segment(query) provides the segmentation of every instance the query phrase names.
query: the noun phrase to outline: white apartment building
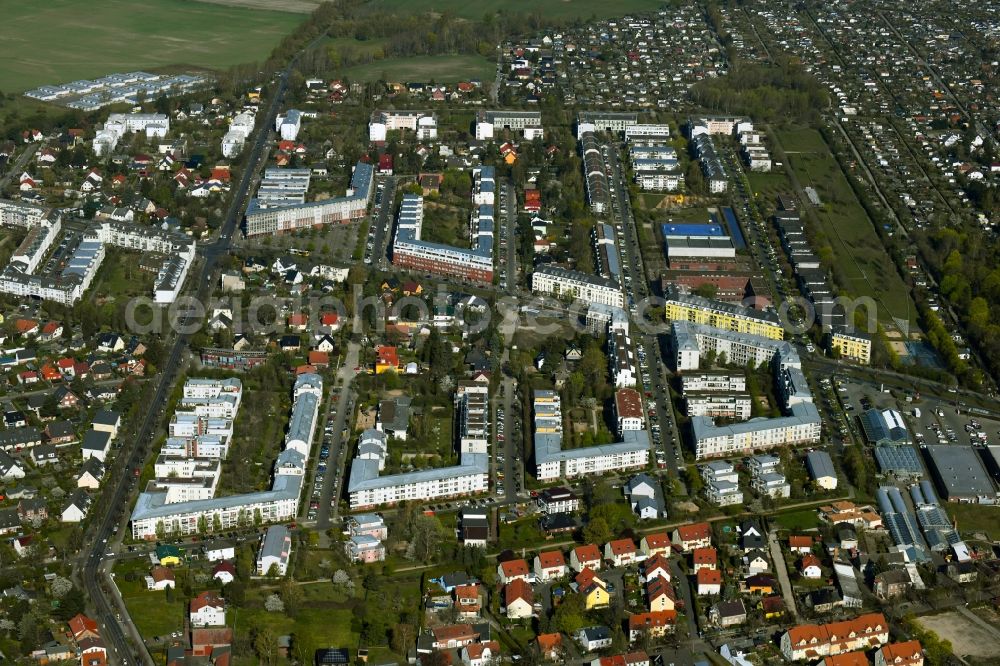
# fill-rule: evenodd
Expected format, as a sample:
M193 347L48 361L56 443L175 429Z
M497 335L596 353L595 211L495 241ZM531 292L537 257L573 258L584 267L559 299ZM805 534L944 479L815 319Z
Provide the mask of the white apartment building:
M719 481L706 484L703 491L707 501L721 507L744 504L744 497L742 492L739 488L738 484L726 481Z
M211 418L234 419L239 409L242 397L242 385L239 379L233 378L221 380L190 378L185 383L178 405L182 410L191 411L198 415Z
M719 357L724 354L728 363L743 365L750 363L756 366L772 360L778 352L787 363L797 364L797 353L789 343L760 336L733 332L711 326L675 319L671 322L672 336L672 346L675 367L679 372L699 370L701 355L713 352Z
M532 293L551 295L557 297L567 297L576 300L622 308L624 307L624 296L618 283L613 280L569 269L546 265L538 268L532 274Z
M406 130L415 132L417 139L423 141L437 139L437 117L433 113L422 111L393 111L386 110L373 112L369 124L369 141L374 142L386 142L387 131Z
M365 216L371 194L374 172L372 164L357 162L352 173L351 185L344 197L335 197L312 202L296 201L292 203L268 196L252 198L245 217L245 229L248 236L270 235L323 226L336 223L347 223Z
M662 191L671 192L679 190L685 181L683 174L664 171L637 171L635 174L635 181L643 191Z
M487 453L488 449L489 427L489 396L488 385L466 382L462 382L457 388L455 401L458 427L459 447L461 453Z
M624 133L630 126L638 125L638 114L633 112L599 112L588 111L579 113L577 121L577 139L581 137L584 132L609 132Z
M169 303L174 301L179 293L195 253L195 242L185 235L165 231L155 227L146 227L110 221L93 225L85 232L81 241L75 248L60 273L39 275L29 270L28 252L38 262L55 240L55 234L33 230L26 241L30 245L21 250L24 254L19 261L16 256L0 273L0 291L20 296L29 296L70 305L80 299L93 280L105 256L104 245L109 244L128 249L167 255L154 284L153 298L156 303ZM55 216L52 225L59 221Z
M147 138L164 138L169 131L169 117L163 114L154 114L142 113L128 114L114 113L109 115L108 119L101 129L97 131L93 144L93 149L96 155L103 156L113 151L122 137L127 133L136 132L143 132Z
M255 119L254 115L248 112L243 112L236 115L230 123L229 131L225 134L222 140L222 153L224 157L230 158L235 156L241 152L247 138L252 134L255 123Z
M682 393L695 392L736 392L741 393L746 391L746 376L742 374L733 374L722 372L703 372L695 374L686 374L681 377Z
M561 406L559 396L553 391L539 390L534 393L534 417L535 421L534 446L536 465L536 479L543 480L573 477L647 466L649 458L650 440L647 430L626 430L620 433L620 441L612 444L569 450L562 450Z
M381 476L388 453L385 434L374 430L365 430L360 437L356 454L352 461L347 487L352 510L397 504L402 501L428 501L445 497L466 496L488 492L489 456L486 452L488 426L486 413L489 402L487 392L470 383L463 383L456 393L459 427L463 443L458 466L420 470L392 475Z
M612 380L616 389L636 387L637 382L636 377L637 373L634 354L631 341L627 333L619 329L608 333L608 353Z
M505 130L519 130L527 141L536 138L542 138L544 134L541 121L541 113L537 111L518 111L482 110L477 113L474 131L477 140L483 141L495 138L498 132Z
M294 387L292 411L285 441L285 452L279 458L270 490L253 492L246 494L171 502L179 491L180 484L172 481L170 487L149 489L139 495L131 517L133 538L149 540L167 535L186 536L200 532L199 522L225 530L259 523L272 523L295 519L297 514L306 463L318 416L318 407L323 388L322 377L309 373L297 376ZM206 434L212 423L228 428L231 436L231 421L191 413L185 419L171 421L171 437L195 437ZM191 386L194 393L211 392L210 388L200 382ZM287 466L301 465L298 473ZM185 442L185 450L192 444Z
M299 130L300 132L303 114L300 110L292 109L283 114L277 114L275 121L275 131L278 132L282 140L294 141L297 137Z
M642 138L651 137L658 137L669 138L671 134L670 126L666 124L641 124L637 123L624 126L624 137L627 142Z
M0 199L0 225L30 228L47 220L51 222L60 215L58 210L12 200Z
M812 403L799 403L792 407L788 416L766 419L757 419L745 422L719 426L707 417L693 417L691 423L697 459L750 454L755 451L771 449L781 446L799 444L815 444L819 442L821 433L821 419L818 411Z
M751 417L752 407L752 400L750 395L745 393L686 392L685 392L684 397L687 416L700 416L746 420Z

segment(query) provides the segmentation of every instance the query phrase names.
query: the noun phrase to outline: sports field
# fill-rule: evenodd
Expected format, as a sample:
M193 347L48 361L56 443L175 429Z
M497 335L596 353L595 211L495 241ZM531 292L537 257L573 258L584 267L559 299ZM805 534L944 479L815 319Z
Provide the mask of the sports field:
M404 82L415 81L449 83L472 79L492 81L495 74L495 63L479 56L467 55L442 55L438 56L419 56L403 58L389 58L341 70L340 75L351 80L374 81L380 80Z
M0 24L0 42L4 43L5 57L0 72L0 91L20 92L40 85L62 83L81 78L91 78L114 72L179 65L209 69L221 69L235 64L264 60L275 45L304 18L301 14L233 7L182 0L146 0L139 2L124 0L49 0L45 2L6 3L3 20Z
M906 320L908 316L914 331L917 314L908 289L897 272L866 212L856 197L842 170L820 134L812 129L778 131L778 139L786 155L787 162L802 188L811 187L817 191L821 202L821 206L807 206L828 241L835 262L834 273L845 286L851 296L870 296L878 303L878 317L881 322L894 328L893 319Z
M487 13L502 9L507 12L525 14L535 13L550 19L564 19L620 16L636 12L657 11L665 3L661 0L618 0L614 3L601 0L504 0L487 6L462 0L372 0L366 5L373 10L384 10L398 12L420 13L424 12L449 13L456 16L479 20Z

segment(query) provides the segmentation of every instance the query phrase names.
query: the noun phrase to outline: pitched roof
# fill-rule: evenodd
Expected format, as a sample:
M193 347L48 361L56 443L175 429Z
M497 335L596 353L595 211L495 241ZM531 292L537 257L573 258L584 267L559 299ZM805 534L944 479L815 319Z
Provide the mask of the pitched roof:
M619 555L630 553L634 553L636 550L635 542L631 539L627 538L611 541L609 544L612 554Z
M643 613L639 613L629 616L629 631L635 631L669 626L673 626L676 622L677 616L677 612L673 610L667 610L663 611L654 611Z
M526 576L530 572L530 568L525 560L521 559L504 562L500 565L503 573L504 577L508 578L516 576Z
M82 614L78 614L69 620L68 624L74 637L78 637L83 634L89 632L95 634L99 633L98 625L96 621Z
M653 549L657 549L670 548L671 542L668 534L664 532L665 533L655 533L646 535L644 539L648 548Z
M538 556L539 562L542 568L549 569L547 568L563 567L566 565L565 558L561 551L555 550L557 551L547 551L539 553Z
M698 571L696 576L698 585L702 585L721 584L722 580L722 576L719 570L702 568Z
M206 607L213 607L224 608L224 603L222 599L217 593L210 591L206 591L201 593L191 600L190 605L190 612L194 613Z
M508 583L504 589L505 606L508 606L518 599L522 599L529 604L533 604L533 591L530 585L524 579L518 578Z
M683 525L677 527L677 532L682 541L691 541L711 538L711 526L706 522Z
M694 564L716 564L718 560L717 552L714 547L705 547L692 550L692 557Z
M576 560L580 562L599 561L601 558L601 554L599 548L593 544L586 544L581 546L576 547L573 552L576 554Z

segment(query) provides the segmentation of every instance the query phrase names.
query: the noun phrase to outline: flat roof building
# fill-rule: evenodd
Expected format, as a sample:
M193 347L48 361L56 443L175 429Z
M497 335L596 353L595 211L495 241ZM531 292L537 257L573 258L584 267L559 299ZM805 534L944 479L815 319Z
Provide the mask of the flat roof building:
M997 501L997 492L975 448L970 446L952 445L929 445L925 450L929 459L929 469L934 479L941 497L948 502L993 503Z

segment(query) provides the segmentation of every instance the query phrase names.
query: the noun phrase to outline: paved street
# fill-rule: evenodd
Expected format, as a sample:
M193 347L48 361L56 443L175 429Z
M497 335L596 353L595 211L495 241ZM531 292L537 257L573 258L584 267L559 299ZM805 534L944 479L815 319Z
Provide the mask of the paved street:
M105 552L118 546L128 527L129 512L124 509L130 506L135 479L129 470L142 468L150 451L150 444L173 385L183 367L182 359L187 358L190 334L177 334L162 365L165 370L159 375L144 418L135 430L134 436L126 439L129 444L120 451L104 489L104 497L109 498L107 506L120 507L120 511L103 515L94 532L93 540L81 550L88 554L77 563L77 576L83 583L102 629L102 636L110 648L108 656L111 664L154 663L117 593L109 597L109 593L114 584L108 575L108 567L104 559ZM267 141L286 89L293 62L280 75L270 103L259 122L255 139L248 154L247 166L233 196L219 236L214 242L203 246L203 260L189 278L188 285L200 301L205 302L211 292L217 261L227 253L233 235L241 221L253 179L266 158Z
M353 410L354 395L349 387L357 373L355 369L359 364L360 346L356 343L350 342L334 384L330 391L331 401L329 407L337 411L331 423L329 417L324 423L324 429L328 424L332 425L323 441L329 440L330 453L316 520L316 528L321 531L327 530L338 519L339 507L337 501L342 494L346 466L352 452L352 442L341 437L346 429L350 429L351 425L348 420ZM332 399L334 395L339 396L335 403Z
M788 570L775 530L771 530L768 534L768 542L772 563L780 584L785 603L787 608L794 617L798 617L798 613L796 605L796 600L788 574Z
M612 203L617 225L624 233L624 252L626 261L622 261L627 298L633 321L638 313L637 306L650 296L640 250L625 177L616 146L612 144L603 146L612 192ZM633 341L643 349L646 355L649 381L644 380L645 390L654 403L654 410L657 417L655 425L660 431L661 441L659 445L654 444L654 450L662 453L667 470L674 476L679 475L683 462L681 442L667 388L667 372L661 358L661 349L665 344L656 336L644 333L634 326L632 332Z

